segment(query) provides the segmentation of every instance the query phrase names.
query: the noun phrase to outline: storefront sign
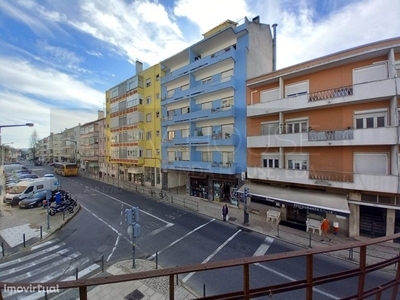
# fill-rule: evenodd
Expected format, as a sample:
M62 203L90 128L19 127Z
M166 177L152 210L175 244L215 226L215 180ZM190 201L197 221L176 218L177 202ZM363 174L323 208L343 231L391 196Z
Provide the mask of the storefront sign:
M332 214L334 214L334 211L327 209L323 209L315 207L304 205L297 204L293 204L294 207L300 209L304 209L317 212L326 212Z

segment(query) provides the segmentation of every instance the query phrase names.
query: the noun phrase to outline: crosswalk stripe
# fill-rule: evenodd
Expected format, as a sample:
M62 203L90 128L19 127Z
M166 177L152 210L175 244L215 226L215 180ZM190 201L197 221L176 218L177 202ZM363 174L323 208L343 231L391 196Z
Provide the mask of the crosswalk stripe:
M6 270L2 271L0 277L1 278L7 277L7 275L12 274L19 271L32 267L41 263L46 262L46 261L60 256L61 255L62 255L69 251L68 249L63 249L59 251L58 251L55 253L41 258L35 261L27 263L23 265Z
M34 250L36 250L43 247L54 243L59 241L58 239L55 239L48 241L35 246L32 246L31 248L32 252Z
M0 269L16 264L27 261L38 256L45 254L66 245L66 244L62 242L62 243L55 245L47 249L42 250L38 252L24 256L24 257L13 260L8 262L2 263L0 265Z
M255 252L253 255L254 256L261 256L265 255L265 254L268 250L270 246L274 240L273 238L267 236L263 242Z
M92 265L78 273L78 277L80 278L92 272L101 267L97 264L94 264ZM23 298L18 299L20 300L36 300L41 298L45 296L45 293L43 292L39 292L35 293ZM67 278L62 280L62 281L66 281L75 280L75 276L71 276Z

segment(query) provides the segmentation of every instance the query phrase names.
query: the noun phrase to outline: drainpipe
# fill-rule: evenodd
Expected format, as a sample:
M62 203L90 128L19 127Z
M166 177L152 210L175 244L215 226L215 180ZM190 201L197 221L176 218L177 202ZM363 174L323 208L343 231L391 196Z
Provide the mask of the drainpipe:
M271 71L276 71L276 27L278 26L276 23L272 25L273 29L273 70Z

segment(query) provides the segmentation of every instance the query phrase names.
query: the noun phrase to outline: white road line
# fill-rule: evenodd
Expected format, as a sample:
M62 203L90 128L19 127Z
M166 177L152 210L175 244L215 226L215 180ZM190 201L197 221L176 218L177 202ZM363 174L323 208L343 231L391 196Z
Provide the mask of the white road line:
M274 240L273 238L267 236L263 242L255 252L253 255L254 256L261 256L265 255L265 254L268 250L270 246Z
M34 250L36 250L43 247L54 243L59 241L58 239L54 239L49 241L48 241L38 245L34 246L31 247L32 252Z
M150 233L146 235L146 237L150 237L155 235L163 231L169 227L173 226L175 224L171 223L169 223L167 224L162 227L150 232Z
M75 252L75 253L57 260L40 268L33 270L18 276L12 278L7 280L9 282L18 282L34 276L42 273L52 268L59 266L64 263L75 259L81 255L79 252Z
M65 243L61 242L61 243L44 250L28 255L24 256L25 257L20 258L7 262L0 264L0 269L16 264L27 261L31 259L41 255L46 254L61 247L66 245Z
M279 276L291 281L295 281L297 280L293 278L282 273L265 266L259 263L257 263L253 264L262 268ZM313 288L314 291L332 299L339 300L340 298L331 294L325 292L317 288Z
M114 197L108 195L99 191L96 191L99 193L107 197L125 205L129 207L131 207L133 206L129 204ZM170 222L164 220L156 216L144 211L139 209L142 213L146 214L154 218L167 224L170 224ZM86 188L89 188L87 185Z
M43 257L35 261L27 263L23 265L6 270L2 271L0 277L1 278L2 278L12 273L14 273L37 265L41 263L45 262L50 259L52 259L64 254L70 250L66 249L63 249L61 250L48 256Z
M107 259L107 262L110 260L113 254L117 247L119 241L120 235L118 235L116 241L112 250L110 254Z
M211 254L201 263L204 264L208 262L210 260L224 247L238 234L243 230L239 230L235 233L222 244ZM185 277L184 277L182 281L185 282L191 278L195 273L196 272L191 272Z
M211 219L211 220L204 224L194 229L186 234L180 238L176 240L167 246L163 249L159 251L158 250L158 254L162 253L164 251L182 240L186 237L190 235L200 229L212 222L216 220L215 219ZM151 260L152 259L156 256L156 253L153 254L153 255L148 258L149 259Z

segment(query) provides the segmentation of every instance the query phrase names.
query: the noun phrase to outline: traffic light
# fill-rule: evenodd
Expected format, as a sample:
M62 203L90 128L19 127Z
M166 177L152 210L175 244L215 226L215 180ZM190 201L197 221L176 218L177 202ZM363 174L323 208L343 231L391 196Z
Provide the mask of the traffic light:
M138 223L134 223L136 224L133 224L133 237L137 238L139 236L141 227Z
M138 223L139 221L139 208L137 207L133 207L132 210L132 217L133 223Z
M245 187L244 190L244 197L249 197L249 188Z
M133 219L132 217L133 213L132 209L125 209L125 221L127 224L131 224L133 223Z

